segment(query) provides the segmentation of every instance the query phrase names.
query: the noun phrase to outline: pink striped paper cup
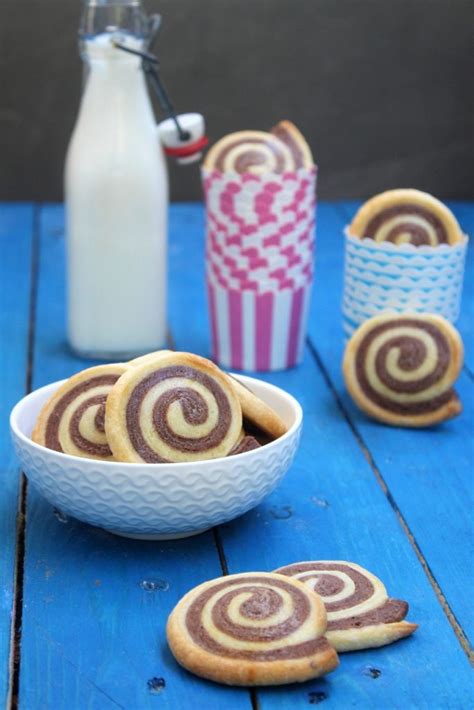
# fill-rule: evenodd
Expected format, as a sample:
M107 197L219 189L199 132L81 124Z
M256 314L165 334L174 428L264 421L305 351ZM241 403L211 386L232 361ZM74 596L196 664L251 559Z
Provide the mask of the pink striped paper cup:
M249 256L234 252L233 247L222 247L218 244L214 242L212 238L208 238L206 245L206 256L217 263L230 269L244 269L248 271L254 271L260 269L293 268L298 267L302 269L305 265L314 263L314 242L310 245L302 246L300 245L298 249L291 252L288 250L274 250L269 248L260 252L252 249L245 250Z
M313 249L305 251L293 256L285 256L281 255L246 259L229 254L225 251L214 249L208 242L205 252L206 259L208 263L213 263L223 271L228 273L235 272L235 275L244 275L252 277L259 275L265 279L264 273L268 276L272 277L276 274L302 273L313 266L315 261L314 256Z
M284 173L241 174L202 170L202 176L206 205L207 227L207 280L212 339L213 358L223 367L236 370L263 371L282 370L296 365L302 360L313 273L316 189L316 168Z
M208 257L206 265L207 273L225 287L234 290L252 290L261 293L280 290L287 288L295 289L305 285L313 279L313 269L312 265L307 265L302 269L297 271L290 269L276 269L270 272L266 271L259 271L247 272L243 270L233 270L220 265Z
M202 170L202 178L206 205L208 230L213 229L219 235L226 238L232 237L240 239L239 244L245 245L248 240L249 246L259 246L264 239L294 239L299 230L306 230L314 220L314 211L316 200L316 168L310 170L306 169L283 173L241 174Z
M236 234L230 236L226 233L214 228L207 212L208 217L207 224L207 241L214 248L223 250L237 257L244 257L250 253L258 254L261 258L283 254L290 250L306 250L311 249L314 243L315 223L314 219L303 225L301 224L282 234L273 228L273 232L260 230L258 234L248 237Z
M251 371L277 371L295 366L302 362L311 291L311 282L296 289L286 289L263 293L226 288L208 273L207 282L212 344L212 358L224 368Z

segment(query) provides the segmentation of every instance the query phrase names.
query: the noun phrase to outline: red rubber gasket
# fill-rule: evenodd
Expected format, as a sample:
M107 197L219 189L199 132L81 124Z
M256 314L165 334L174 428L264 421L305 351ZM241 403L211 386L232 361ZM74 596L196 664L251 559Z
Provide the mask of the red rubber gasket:
M207 145L209 141L208 137L204 136L196 142L184 146L173 148L164 146L164 150L167 155L175 157L186 157L191 155L197 152L203 148Z

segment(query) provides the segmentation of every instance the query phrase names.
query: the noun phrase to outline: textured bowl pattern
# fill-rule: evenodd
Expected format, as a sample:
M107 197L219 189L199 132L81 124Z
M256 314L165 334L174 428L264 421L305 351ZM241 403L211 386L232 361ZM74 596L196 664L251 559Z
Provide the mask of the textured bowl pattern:
M12 413L12 433L15 449L22 467L29 479L47 500L62 511L83 521L123 535L150 537L173 537L190 535L239 516L258 504L279 482L292 463L298 445L301 426L301 410L297 402L289 395L274 387L258 381L260 397L266 391L270 391L273 406L281 399L284 406L281 414L293 419L289 432L278 440L262 448L237 456L187 464L129 464L76 458L54 452L34 444L29 438L32 424L42 403L59 383L37 391L20 402ZM255 381L248 378L241 378L248 385Z

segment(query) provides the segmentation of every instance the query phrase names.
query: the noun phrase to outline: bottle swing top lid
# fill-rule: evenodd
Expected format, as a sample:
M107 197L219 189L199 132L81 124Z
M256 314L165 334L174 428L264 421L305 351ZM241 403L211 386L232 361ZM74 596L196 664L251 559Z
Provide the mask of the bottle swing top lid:
M159 124L158 131L166 154L175 158L179 164L195 162L202 157L202 150L208 144L203 115L196 113L176 114L160 75L158 58L152 50L161 26L161 16L157 14L147 16L143 10L140 0L86 0L80 34L83 46L87 44L88 54L96 41L106 40L111 52L118 50L138 56L142 62L142 67L150 85L157 97L160 106L167 118Z

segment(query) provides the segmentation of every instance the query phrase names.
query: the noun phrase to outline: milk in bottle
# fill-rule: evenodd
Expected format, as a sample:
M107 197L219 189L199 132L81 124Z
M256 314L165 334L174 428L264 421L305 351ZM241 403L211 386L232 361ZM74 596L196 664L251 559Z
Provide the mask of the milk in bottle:
M65 173L65 186L67 234L68 318L68 338L73 350L82 355L111 359L120 359L159 348L166 343L166 256L168 188L164 154L160 144L140 58L117 49L112 42L118 37L122 45L142 49L146 44L146 22L138 2L88 0L83 21L82 53L88 69L79 114L67 154Z

